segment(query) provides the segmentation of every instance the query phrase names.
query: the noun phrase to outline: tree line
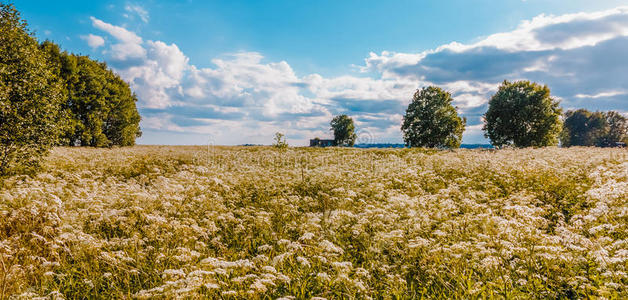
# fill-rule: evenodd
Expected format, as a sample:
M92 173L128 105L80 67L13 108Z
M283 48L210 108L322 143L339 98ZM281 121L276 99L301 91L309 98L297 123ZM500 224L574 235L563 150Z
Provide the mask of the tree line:
M13 5L0 3L0 175L36 169L41 158L52 146L82 146L105 147L134 145L135 139L142 134L139 127L140 117L136 107L137 98L127 83L103 63L86 56L78 55L61 50L59 46L50 41L39 43Z
M628 140L628 123L626 118L616 111L600 112L591 112L585 109L569 110L564 115L557 99L551 96L550 90L547 86L528 81L518 81L514 82L504 81L489 101L487 112L483 115L484 119L483 129L485 137L496 147L538 147L560 145L565 147L574 146L590 146L609 147L626 144ZM466 118L460 116L454 106L451 94L436 86L429 86L416 91L406 111L401 128L405 145L412 147L443 148L456 148L460 147L466 124ZM346 115L335 116L331 123L331 129L334 133L335 145L353 146L356 138L354 131L355 127L353 120Z

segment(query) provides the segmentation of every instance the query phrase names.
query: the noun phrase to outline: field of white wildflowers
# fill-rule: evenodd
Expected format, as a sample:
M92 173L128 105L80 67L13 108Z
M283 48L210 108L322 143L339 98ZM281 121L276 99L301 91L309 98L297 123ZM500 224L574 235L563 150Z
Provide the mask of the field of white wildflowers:
M232 299L377 298L381 299L502 297L509 298L628 298L628 157L626 149L558 148L489 151L485 150L426 151L417 149L375 150L343 149L289 149L282 151L267 147L179 147L139 146L131 148L111 149L55 148L41 173L34 176L16 176L2 180L0 194L0 299L16 297L77 298L215 298Z

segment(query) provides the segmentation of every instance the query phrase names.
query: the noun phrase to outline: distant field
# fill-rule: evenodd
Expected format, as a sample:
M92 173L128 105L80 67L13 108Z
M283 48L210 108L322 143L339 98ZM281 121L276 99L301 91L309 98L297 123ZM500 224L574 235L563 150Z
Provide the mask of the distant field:
M576 148L560 149L422 151L418 149L289 149L283 152L269 147L196 147L142 146L116 149L59 148L52 152L39 176L19 176L5 179L0 194L0 300L14 295L77 298L145 297L202 297L232 299L307 298L474 298L478 297L541 298L628 297L628 155L625 149Z

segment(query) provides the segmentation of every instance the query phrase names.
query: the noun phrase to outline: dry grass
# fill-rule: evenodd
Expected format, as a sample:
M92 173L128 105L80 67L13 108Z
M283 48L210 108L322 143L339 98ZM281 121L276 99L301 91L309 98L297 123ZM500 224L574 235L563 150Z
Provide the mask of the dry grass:
M268 147L140 147L113 149L56 148L46 162L44 171L34 177L20 176L3 179L0 195L0 300L11 296L85 298L137 297L288 298L473 298L477 297L538 298L628 297L628 161L626 149L560 148L491 151L463 150L442 152L417 150L299 149L278 150Z

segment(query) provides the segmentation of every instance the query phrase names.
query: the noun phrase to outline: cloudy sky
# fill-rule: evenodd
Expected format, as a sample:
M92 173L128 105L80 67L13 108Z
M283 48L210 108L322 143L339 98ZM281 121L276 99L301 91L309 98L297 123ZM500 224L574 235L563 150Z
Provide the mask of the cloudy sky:
M628 3L624 1L537 0L375 1L200 1L62 1L17 1L16 5L40 39L54 40L70 51L103 60L129 83L138 97L144 135L137 142L143 144L240 144L249 143L270 144L276 131L285 133L291 145L305 145L313 137L330 138L329 122L335 114L348 114L356 120L360 142L401 142L400 126L403 115L415 89L435 84L451 92L460 113L468 118L463 143L485 143L481 128L481 116L486 110L488 100L503 80L527 79L548 85L564 109L617 110L628 114Z

